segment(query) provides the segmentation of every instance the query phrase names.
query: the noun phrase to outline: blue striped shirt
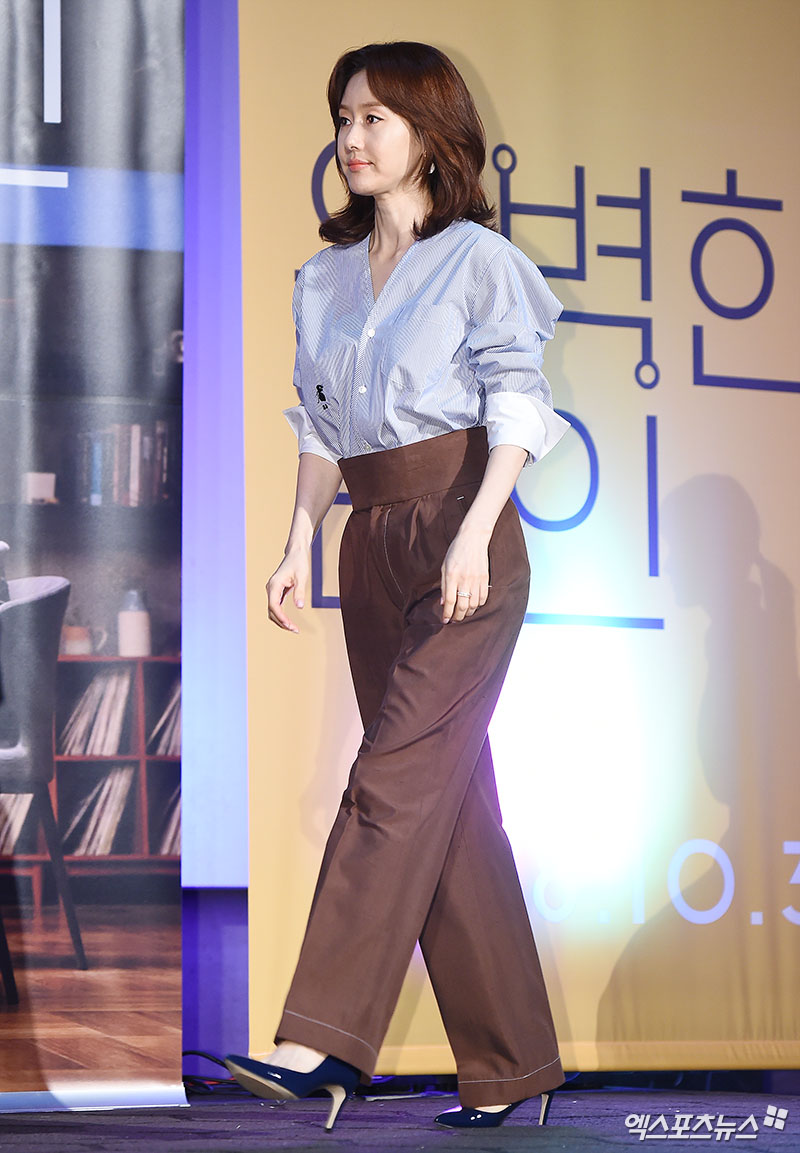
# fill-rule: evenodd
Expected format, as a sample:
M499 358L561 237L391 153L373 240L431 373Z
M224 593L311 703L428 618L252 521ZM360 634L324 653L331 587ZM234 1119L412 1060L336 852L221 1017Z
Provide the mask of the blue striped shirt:
M313 452L332 460L400 446L455 430L486 424L490 448L505 442L525 448L537 460L559 440L569 424L552 411L551 389L541 370L544 341L552 337L562 307L533 263L504 237L476 223L459 220L431 238L415 241L396 266L376 300L373 294L367 239L352 245L328 247L315 255L299 271L292 303L298 339L294 379L301 403L285 412L299 439L299 452Z

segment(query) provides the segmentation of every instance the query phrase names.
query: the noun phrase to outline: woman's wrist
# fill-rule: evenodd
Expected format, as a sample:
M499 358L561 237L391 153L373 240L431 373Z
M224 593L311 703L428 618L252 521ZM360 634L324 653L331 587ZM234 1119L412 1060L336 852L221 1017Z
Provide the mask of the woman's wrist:
M495 525L496 520L484 517L472 516L472 509L465 517L459 531L459 535L471 538L479 543L489 545Z
M293 533L290 536L285 547L284 556L287 557L293 554L307 553L311 546L311 539L308 539L308 534L302 533Z
M491 450L483 480L474 500L466 514L460 531L469 535L474 540L488 546L500 515L512 492L527 455L525 450L513 445L498 445Z

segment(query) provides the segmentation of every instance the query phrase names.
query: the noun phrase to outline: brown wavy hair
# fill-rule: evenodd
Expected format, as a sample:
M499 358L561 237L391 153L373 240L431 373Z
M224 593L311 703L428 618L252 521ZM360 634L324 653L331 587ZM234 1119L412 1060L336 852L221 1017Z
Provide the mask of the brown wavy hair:
M466 84L451 60L437 48L423 43L398 41L372 44L345 53L338 60L329 79L327 95L335 132L339 130L339 111L346 86L355 74L364 70L371 91L379 102L406 120L422 146L422 157L415 179L427 183L433 205L425 220L415 229L418 240L435 235L457 219L467 219L494 228L495 210L488 202L480 179L487 153L484 129ZM372 230L374 222L374 198L351 193L336 154L336 164L347 194L346 205L323 222L318 232L323 240L345 245L361 241ZM436 165L433 173L429 172L432 162Z

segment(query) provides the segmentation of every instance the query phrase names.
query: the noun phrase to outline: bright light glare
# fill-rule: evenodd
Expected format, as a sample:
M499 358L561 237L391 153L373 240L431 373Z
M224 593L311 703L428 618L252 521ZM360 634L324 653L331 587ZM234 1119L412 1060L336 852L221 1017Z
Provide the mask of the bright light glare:
M600 887L607 893L622 885L629 890L629 879L641 860L644 826L646 756L645 723L637 689L637 653L631 630L527 625L523 629L490 732L505 826L515 853L526 891L530 891L536 878L562 891L551 898L555 906L570 893L585 895Z

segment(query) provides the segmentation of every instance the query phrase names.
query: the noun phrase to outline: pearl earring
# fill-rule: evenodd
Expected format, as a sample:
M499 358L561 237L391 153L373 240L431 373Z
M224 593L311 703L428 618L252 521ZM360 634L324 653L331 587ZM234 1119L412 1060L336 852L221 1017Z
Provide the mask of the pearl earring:
M436 170L435 162L432 161L430 167L428 171L431 176Z

